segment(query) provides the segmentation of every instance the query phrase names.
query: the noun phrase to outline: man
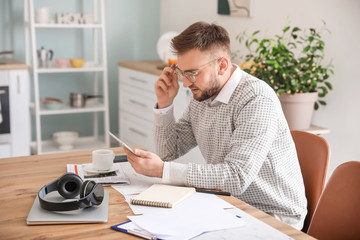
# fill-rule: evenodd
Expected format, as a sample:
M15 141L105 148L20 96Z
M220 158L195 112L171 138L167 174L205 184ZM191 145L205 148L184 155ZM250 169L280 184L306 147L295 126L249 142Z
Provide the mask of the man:
M198 22L193 24L172 40L172 46L178 57L178 65L165 68L155 84L155 89L158 101L155 110L154 132L159 156L147 151L136 149L134 154L126 150L129 161L137 173L149 176L160 177L164 183L193 186L198 188L215 189L229 192L234 196L260 209L298 229L302 228L306 212L306 200L303 182L295 147L278 99L273 90L264 82L246 73L231 63L230 42L227 31L218 25ZM183 80L183 85L191 90L193 97L182 117L176 122L173 113L173 102L179 88L178 80ZM190 163L186 164L171 162L198 145L205 159L207 164Z

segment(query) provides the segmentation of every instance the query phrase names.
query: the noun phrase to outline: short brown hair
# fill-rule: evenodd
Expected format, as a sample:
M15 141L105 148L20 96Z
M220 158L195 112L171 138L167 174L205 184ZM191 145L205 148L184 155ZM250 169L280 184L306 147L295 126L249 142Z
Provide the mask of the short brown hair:
M224 28L220 26L215 24L211 24L203 22L196 22L191 25L187 28L181 33L177 36L172 39L171 45L174 53L180 55L185 53L192 49L196 49L200 51L204 51L213 50L221 48L230 56L231 55L230 48L230 39L228 33Z

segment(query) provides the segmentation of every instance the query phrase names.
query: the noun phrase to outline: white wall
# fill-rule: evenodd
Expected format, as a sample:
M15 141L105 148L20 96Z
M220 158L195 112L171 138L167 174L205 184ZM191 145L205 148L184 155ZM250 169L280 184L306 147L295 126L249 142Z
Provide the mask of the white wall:
M253 0L253 13L251 18L243 18L226 16L217 14L217 0L161 0L160 33L171 31L182 31L189 25L197 21L215 22L226 28L230 32L232 52L241 48L234 37L245 30L250 33L258 29L265 33L272 35L280 32L287 22L287 16L293 25L305 28L310 27L320 28L324 19L331 34L324 34L326 59L332 59L335 67L335 73L330 79L334 88L325 98L328 105L315 112L312 123L331 129L331 133L322 136L329 142L332 152L329 169L329 176L337 165L347 161L360 161L360 102L359 98L360 78L358 73L360 50L359 44L360 34L360 1L356 0L300 0Z

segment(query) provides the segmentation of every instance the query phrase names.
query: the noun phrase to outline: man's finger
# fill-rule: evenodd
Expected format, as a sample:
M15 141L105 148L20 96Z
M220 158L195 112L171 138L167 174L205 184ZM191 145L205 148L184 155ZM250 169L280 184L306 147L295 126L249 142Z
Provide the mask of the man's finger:
M137 156L145 158L149 158L151 156L151 152L142 150L140 149L134 149L134 151Z
M164 92L166 92L168 90L168 86L166 84L163 80L160 80L156 82L156 86L159 90L160 89Z

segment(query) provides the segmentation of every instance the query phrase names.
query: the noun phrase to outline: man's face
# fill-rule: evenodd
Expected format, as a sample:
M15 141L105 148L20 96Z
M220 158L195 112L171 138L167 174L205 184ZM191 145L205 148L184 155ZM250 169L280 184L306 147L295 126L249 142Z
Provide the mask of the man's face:
M199 73L195 76L196 82L184 76L183 81L183 86L188 88L192 91L194 99L198 101L203 101L210 98L214 99L221 90L221 84L218 78L216 68L217 70L217 56L213 56L209 53L204 53L197 50L191 50L183 54L178 56L178 67L181 71L185 72L194 73L198 72Z

